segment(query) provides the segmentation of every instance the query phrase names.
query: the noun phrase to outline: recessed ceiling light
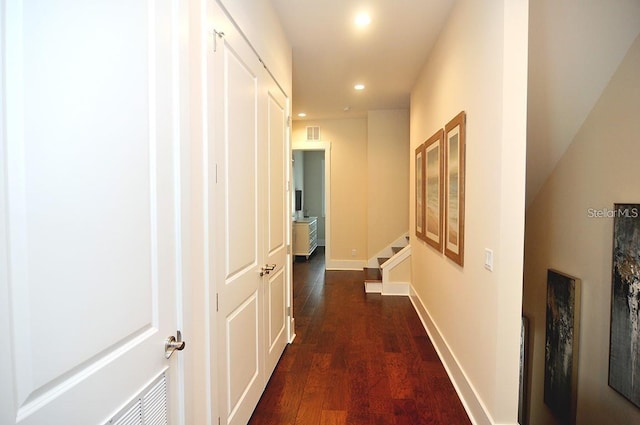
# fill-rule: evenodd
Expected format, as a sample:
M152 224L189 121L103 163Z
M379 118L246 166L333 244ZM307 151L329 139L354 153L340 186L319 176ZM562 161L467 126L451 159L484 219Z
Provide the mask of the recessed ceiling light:
M307 116L307 114L303 112L299 113L298 112L298 117L301 117L302 118Z
M364 90L365 87L364 84L356 84L354 87L355 90Z
M364 12L362 12L357 15L355 19L355 24L360 27L363 27L368 25L371 23L371 19L368 13Z

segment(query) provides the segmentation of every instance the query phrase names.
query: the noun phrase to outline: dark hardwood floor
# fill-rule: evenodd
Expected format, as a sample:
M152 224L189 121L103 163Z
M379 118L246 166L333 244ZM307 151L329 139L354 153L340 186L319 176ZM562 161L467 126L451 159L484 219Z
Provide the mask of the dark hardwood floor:
M324 271L324 252L318 251L306 262L296 262L294 266L294 313L297 335L293 343L287 347L249 423L254 425L265 424L334 425L341 424L394 425L444 424L448 425L471 424L441 362L408 298L365 294L363 284L363 272L339 271Z

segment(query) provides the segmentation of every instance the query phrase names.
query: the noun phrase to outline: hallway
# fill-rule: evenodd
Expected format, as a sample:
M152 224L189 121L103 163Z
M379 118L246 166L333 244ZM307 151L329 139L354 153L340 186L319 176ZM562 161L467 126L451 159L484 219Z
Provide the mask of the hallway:
M294 313L297 335L293 343L286 348L251 419L250 424L291 425L365 424L369 425L470 424L469 420L455 391L408 297L395 297L364 293L362 272L348 271L324 271L324 251L320 249L306 262L296 262L294 266Z

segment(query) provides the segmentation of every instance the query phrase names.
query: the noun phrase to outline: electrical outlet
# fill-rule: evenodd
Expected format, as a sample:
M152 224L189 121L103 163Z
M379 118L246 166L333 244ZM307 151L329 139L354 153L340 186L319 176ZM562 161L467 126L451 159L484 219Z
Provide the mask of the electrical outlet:
M357 251L356 249L352 249L351 253L352 257L355 257L357 255Z

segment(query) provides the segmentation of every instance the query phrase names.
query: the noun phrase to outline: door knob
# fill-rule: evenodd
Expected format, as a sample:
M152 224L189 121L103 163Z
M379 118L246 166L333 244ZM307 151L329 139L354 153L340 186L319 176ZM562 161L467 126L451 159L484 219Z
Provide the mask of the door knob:
M181 331L179 329L177 332L177 336L175 337L172 335L168 337L165 341L165 358L169 359L175 350L182 351L185 347L186 343L182 339Z
M268 274L276 268L276 264L272 264L272 265L267 264L261 268L260 276L264 276L262 275Z

